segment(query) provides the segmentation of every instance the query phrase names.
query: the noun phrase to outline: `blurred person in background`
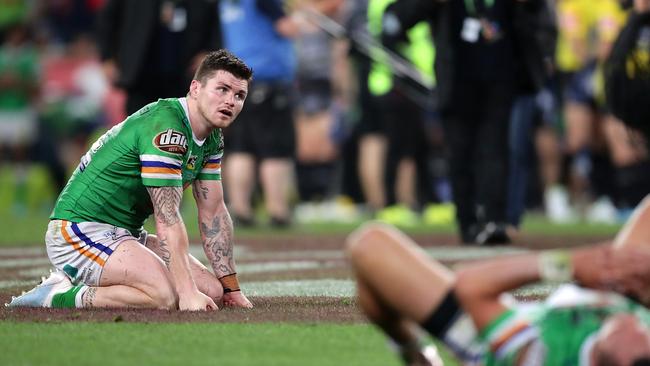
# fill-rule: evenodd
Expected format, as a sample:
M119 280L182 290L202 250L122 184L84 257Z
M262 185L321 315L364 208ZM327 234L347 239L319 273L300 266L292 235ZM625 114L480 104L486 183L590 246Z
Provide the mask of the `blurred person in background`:
M607 137L611 140L618 139L618 144L612 146L611 154L613 161L619 167L616 178L619 190L619 207L624 210L634 206L646 195L650 192L650 172L647 155L647 146L637 132L628 130L625 125L644 127L650 118L650 94L646 91L650 90L650 0L636 0L633 4L633 8L624 27L619 34L604 67L606 103L611 113L621 121L607 126L610 130Z
M41 115L41 121L46 124L51 134L50 138L55 137L60 141L61 154L69 172L73 171L79 158L88 147L90 138L94 132L106 126L104 108L105 99L108 95L109 87L99 60L95 44L89 34L79 33L65 46L62 54L48 54L43 60L43 73Z
M235 222L242 226L250 226L256 223L252 197L259 179L265 208L272 227L286 228L291 222L290 193L294 185L294 172L295 140L294 117L295 82L297 63L293 39L299 35L300 29L299 24L280 0L223 0L219 3L225 47L244 60L255 72L255 78L251 85L247 107L242 113L237 124L226 131L227 155L224 159L224 178L226 183L228 200Z
M569 167L569 182L571 201L579 215L583 215L588 221L611 223L617 222L617 214L614 204L616 192L615 180L610 178L615 174L609 155L610 150L626 149L624 141L606 137L616 130L612 127L617 123L603 107L601 68L624 21L626 15L617 0L558 0L557 5L557 12L559 32L556 56L558 70L562 75L562 96L565 131L565 143L566 151L570 158Z
M530 56L541 52L531 53L531 48L539 46L528 42L535 30L529 27L526 19L537 16L543 0L514 1L506 0L487 1L419 1L413 6L411 12L414 17L431 21L436 48L435 71L437 84L438 106L444 128L445 142L449 152L449 164L453 198L461 242L471 244L492 244L509 242L506 223L509 118L517 86L517 70L536 75L543 60Z
M339 146L344 133L343 114L348 102L346 96L350 81L345 73L348 66L345 42L327 33L314 19L312 13L330 18L336 18L341 11L344 4L344 0L306 0L297 3L297 14L303 17L300 34L295 40L297 59L297 96L295 125L296 135L296 180L299 201L294 209L294 218L299 222L316 221L344 220L344 217L339 217L338 202L334 197L338 194L339 172Z
M554 58L557 35L557 30L553 5L548 1L544 1L538 15L525 20L533 31L526 33L532 37L526 41L538 45L527 54L538 62L538 73L522 72L521 68L517 69L517 92L510 118L509 147L510 153L507 216L507 222L518 231L525 212L530 188L540 186L544 196L544 205L547 217L552 221L566 223L573 219L568 200L558 199L556 192L563 188L559 187L562 168L562 157L558 127L560 123L558 103L554 94L556 84ZM538 184L529 181L529 176L541 178ZM531 174L531 167L538 167L539 174ZM538 157L538 164L533 160Z
M36 1L36 10L41 31L45 33L47 37L47 41L54 46L65 45L73 41L81 34L90 34L94 31L97 19L96 15L105 0L51 0L49 1Z
M143 106L160 98L173 97L185 94L187 86L198 64L206 53L221 47L221 39L217 0L106 0L97 17L97 29L98 45L105 72L110 82L126 91L127 96L126 107L127 114L131 114Z
M341 15L341 23L346 31L344 38L347 42L349 63L346 71L353 82L352 87L348 89L348 105L345 115L349 128L349 135L344 141L341 147L342 173L341 193L343 197L350 201L357 212L365 214L373 211L373 207L382 207L385 203L383 173L383 161L372 157L384 156L385 139L381 134L378 111L370 92L368 79L371 66L371 58L363 52L362 46L353 41L354 38L370 38L368 27L368 0L354 0L346 2Z
M534 364L644 365L650 363L650 314L647 307L650 303L647 239L650 235L650 197L646 196L611 243L571 250L562 249L504 257L463 266L454 273L428 258L409 238L393 229L374 225L359 230L348 238L348 249L357 278L359 302L366 315L394 341L407 364L441 364L434 350L425 346L417 329L419 325L444 342L462 360L473 363L525 365ZM650 0L635 0L633 13L619 36L607 61L605 69L608 108L629 128L627 141L646 146L650 140L650 44ZM539 280L558 282L574 281L584 288L562 286L539 307L534 303L516 304L505 292ZM415 297L405 297L404 287L409 287Z
M13 208L16 213L25 212L27 168L27 163L30 146L36 141L38 130L37 121L36 104L39 93L40 59L36 49L32 43L29 25L21 22L5 27L4 43L0 44L0 159L11 162L14 168L15 192L13 198Z
M434 52L429 25L426 21L412 22L408 18L414 6L414 1L371 0L369 6L369 30L388 50L404 60L421 79L415 80L395 71L389 62L373 59L368 82L368 86L378 108L386 146L384 156L372 156L383 164L384 176L378 177L384 180L385 189L384 196L385 205L376 213L376 217L380 220L400 225L415 225L419 220L418 214L425 202L432 202L433 184L429 172L430 142L425 120L431 115L433 108L433 68ZM361 157L367 161L372 157Z
M373 65L373 59L368 55L364 55L365 60L360 65L359 73L361 77L360 82L365 84L359 86L360 94L360 106L362 115L356 128L358 133L357 172L360 186L368 213L373 216L386 206L387 199L386 192L386 163L388 144L386 133L385 119L381 117L381 109L371 87L371 81ZM369 0L364 2L362 10L366 11L365 33L373 37L378 41L381 30L381 15L384 9L380 6L381 0Z
M0 19L0 43L4 42L5 35L8 30L12 28L18 23L28 23L32 21L35 14L36 14L35 9L36 9L35 2L30 0L0 0Z

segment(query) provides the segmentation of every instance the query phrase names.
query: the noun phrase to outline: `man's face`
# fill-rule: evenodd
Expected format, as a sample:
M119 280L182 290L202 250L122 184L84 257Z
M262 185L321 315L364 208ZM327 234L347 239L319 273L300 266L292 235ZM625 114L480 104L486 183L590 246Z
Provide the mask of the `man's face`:
M228 72L223 70L218 70L209 78L203 83L193 79L190 88L190 96L196 99L199 112L208 124L214 128L226 128L231 124L241 111L248 91L248 81L240 79Z
M611 316L606 320L598 334L597 341L594 347L595 358L598 360L601 354L606 355L607 363L618 365L630 365L635 359L650 356L650 331L646 325L641 322L639 318L631 314L623 313ZM603 363L595 363L599 365Z

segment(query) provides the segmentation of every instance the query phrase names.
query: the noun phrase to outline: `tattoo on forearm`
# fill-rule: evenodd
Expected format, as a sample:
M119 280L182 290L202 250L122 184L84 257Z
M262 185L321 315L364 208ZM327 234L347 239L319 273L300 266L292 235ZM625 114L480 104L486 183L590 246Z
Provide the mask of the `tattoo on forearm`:
M82 301L84 307L93 307L97 288L95 287L89 287L84 294Z
M203 239L206 255L210 261L217 277L221 277L229 274L236 273L233 254L233 228L231 219L227 212L214 217L211 223L204 222L200 222L200 229Z
M196 200L198 200L202 198L204 200L208 200L208 195L210 191L210 189L206 186L202 185L197 181L196 181L193 186L193 195Z
M181 220L179 209L182 196L182 187L147 187L147 188L152 200L156 221L166 226L171 226L177 223Z
M158 239L159 245L159 255L165 264L167 268L170 268L171 254L168 248L167 238L166 237L162 237Z

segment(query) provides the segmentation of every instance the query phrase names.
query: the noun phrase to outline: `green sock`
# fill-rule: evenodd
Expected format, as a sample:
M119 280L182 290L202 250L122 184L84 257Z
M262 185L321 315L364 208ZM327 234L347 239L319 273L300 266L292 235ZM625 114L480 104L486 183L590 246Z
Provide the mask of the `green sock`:
M76 294L86 285L79 285L71 288L67 291L63 293L57 294L53 296L52 301L51 308L76 308Z

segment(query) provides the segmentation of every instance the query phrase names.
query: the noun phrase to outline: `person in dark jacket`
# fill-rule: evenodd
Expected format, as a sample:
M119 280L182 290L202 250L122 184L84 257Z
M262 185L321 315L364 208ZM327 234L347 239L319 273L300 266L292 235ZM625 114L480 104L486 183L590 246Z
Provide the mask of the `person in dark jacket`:
M540 88L546 77L542 52L536 43L531 43L536 30L532 22L544 4L542 0L445 0L437 1L415 0L400 0L407 5L395 9L395 18L400 20L400 26L406 29L424 18L428 18L432 25L436 53L435 68L439 112L442 118L448 151L450 174L458 224L462 242L482 244L505 243L510 240L506 231L506 197L508 170L508 135L510 111L518 86L517 80L524 74L530 83L529 88Z
M98 16L98 44L107 77L117 86L124 89L127 94L126 113L131 114L143 106L160 98L183 95L200 60L209 52L221 48L221 35L217 0L107 0Z

